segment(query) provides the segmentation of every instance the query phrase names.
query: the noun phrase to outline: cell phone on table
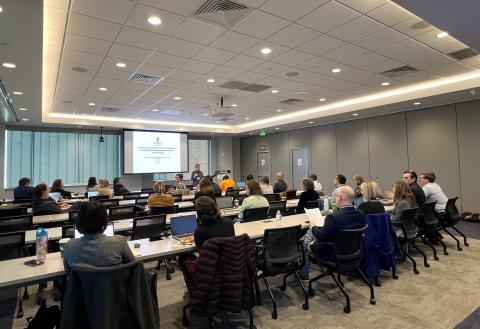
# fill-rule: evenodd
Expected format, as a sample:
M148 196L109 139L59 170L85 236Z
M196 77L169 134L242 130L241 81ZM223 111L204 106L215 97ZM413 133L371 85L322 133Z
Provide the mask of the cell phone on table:
M44 264L44 261L40 260L32 259L33 260L25 261L24 264L28 266L34 267Z

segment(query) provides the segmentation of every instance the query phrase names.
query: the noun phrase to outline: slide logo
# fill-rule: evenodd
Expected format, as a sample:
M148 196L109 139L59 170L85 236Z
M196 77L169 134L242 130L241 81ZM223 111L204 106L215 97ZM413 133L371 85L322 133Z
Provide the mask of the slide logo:
M152 143L155 145L161 146L162 144L161 140L160 142L160 137L155 137L155 141Z

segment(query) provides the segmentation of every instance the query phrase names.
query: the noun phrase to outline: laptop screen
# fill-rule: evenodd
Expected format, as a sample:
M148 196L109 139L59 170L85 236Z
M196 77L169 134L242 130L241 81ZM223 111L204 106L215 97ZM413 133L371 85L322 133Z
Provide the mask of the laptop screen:
M355 197L354 200L354 207L357 208L358 208L361 203L363 203L364 199L363 201L363 197Z
M244 181L240 181L238 182L237 183L237 187L240 189L244 189L246 184Z
M55 200L56 201L58 201L60 197L60 192L51 192L50 194L49 192L49 197Z
M170 218L171 232L173 236L176 236L188 234L193 234L197 227L197 221L195 213L194 215L179 216L173 217Z
M231 196L226 196L224 197L216 197L216 200L217 206L219 209L232 208L233 206L233 197Z
M113 224L109 224L103 233L107 236L114 236L114 229ZM77 231L77 229L75 229L75 238L80 238L84 235Z
M98 196L98 191L94 191L90 192L87 192L87 194L88 198Z

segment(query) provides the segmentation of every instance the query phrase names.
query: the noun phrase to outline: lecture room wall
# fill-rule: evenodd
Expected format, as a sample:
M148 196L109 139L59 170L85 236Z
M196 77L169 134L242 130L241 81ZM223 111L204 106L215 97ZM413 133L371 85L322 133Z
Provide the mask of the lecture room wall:
M292 186L292 148L306 148L309 152L309 173L316 173L326 192L330 194L334 177L338 172L347 176L347 184L353 184L352 176L357 173L378 182L385 189L391 189L394 182L401 179L402 170L409 169L419 172L431 170L437 174L437 182L441 185L448 197L458 196L462 199L456 204L466 211L480 212L480 205L478 201L478 188L480 184L480 171L477 166L480 160L478 129L480 125L480 101L466 102L349 121L282 132L261 137L257 136L241 138L240 143L242 178L251 173L256 177L257 167L257 152L261 147L266 149L269 153L271 165L271 180L277 171L285 171L287 185Z

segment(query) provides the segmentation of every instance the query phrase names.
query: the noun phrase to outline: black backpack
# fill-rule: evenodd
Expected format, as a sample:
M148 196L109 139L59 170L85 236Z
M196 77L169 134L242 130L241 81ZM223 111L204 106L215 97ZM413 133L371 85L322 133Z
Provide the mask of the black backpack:
M28 324L27 329L49 329L60 328L60 324L61 314L60 309L58 305L46 306L46 301L42 299L42 303L39 308L37 312L33 318L27 320Z

